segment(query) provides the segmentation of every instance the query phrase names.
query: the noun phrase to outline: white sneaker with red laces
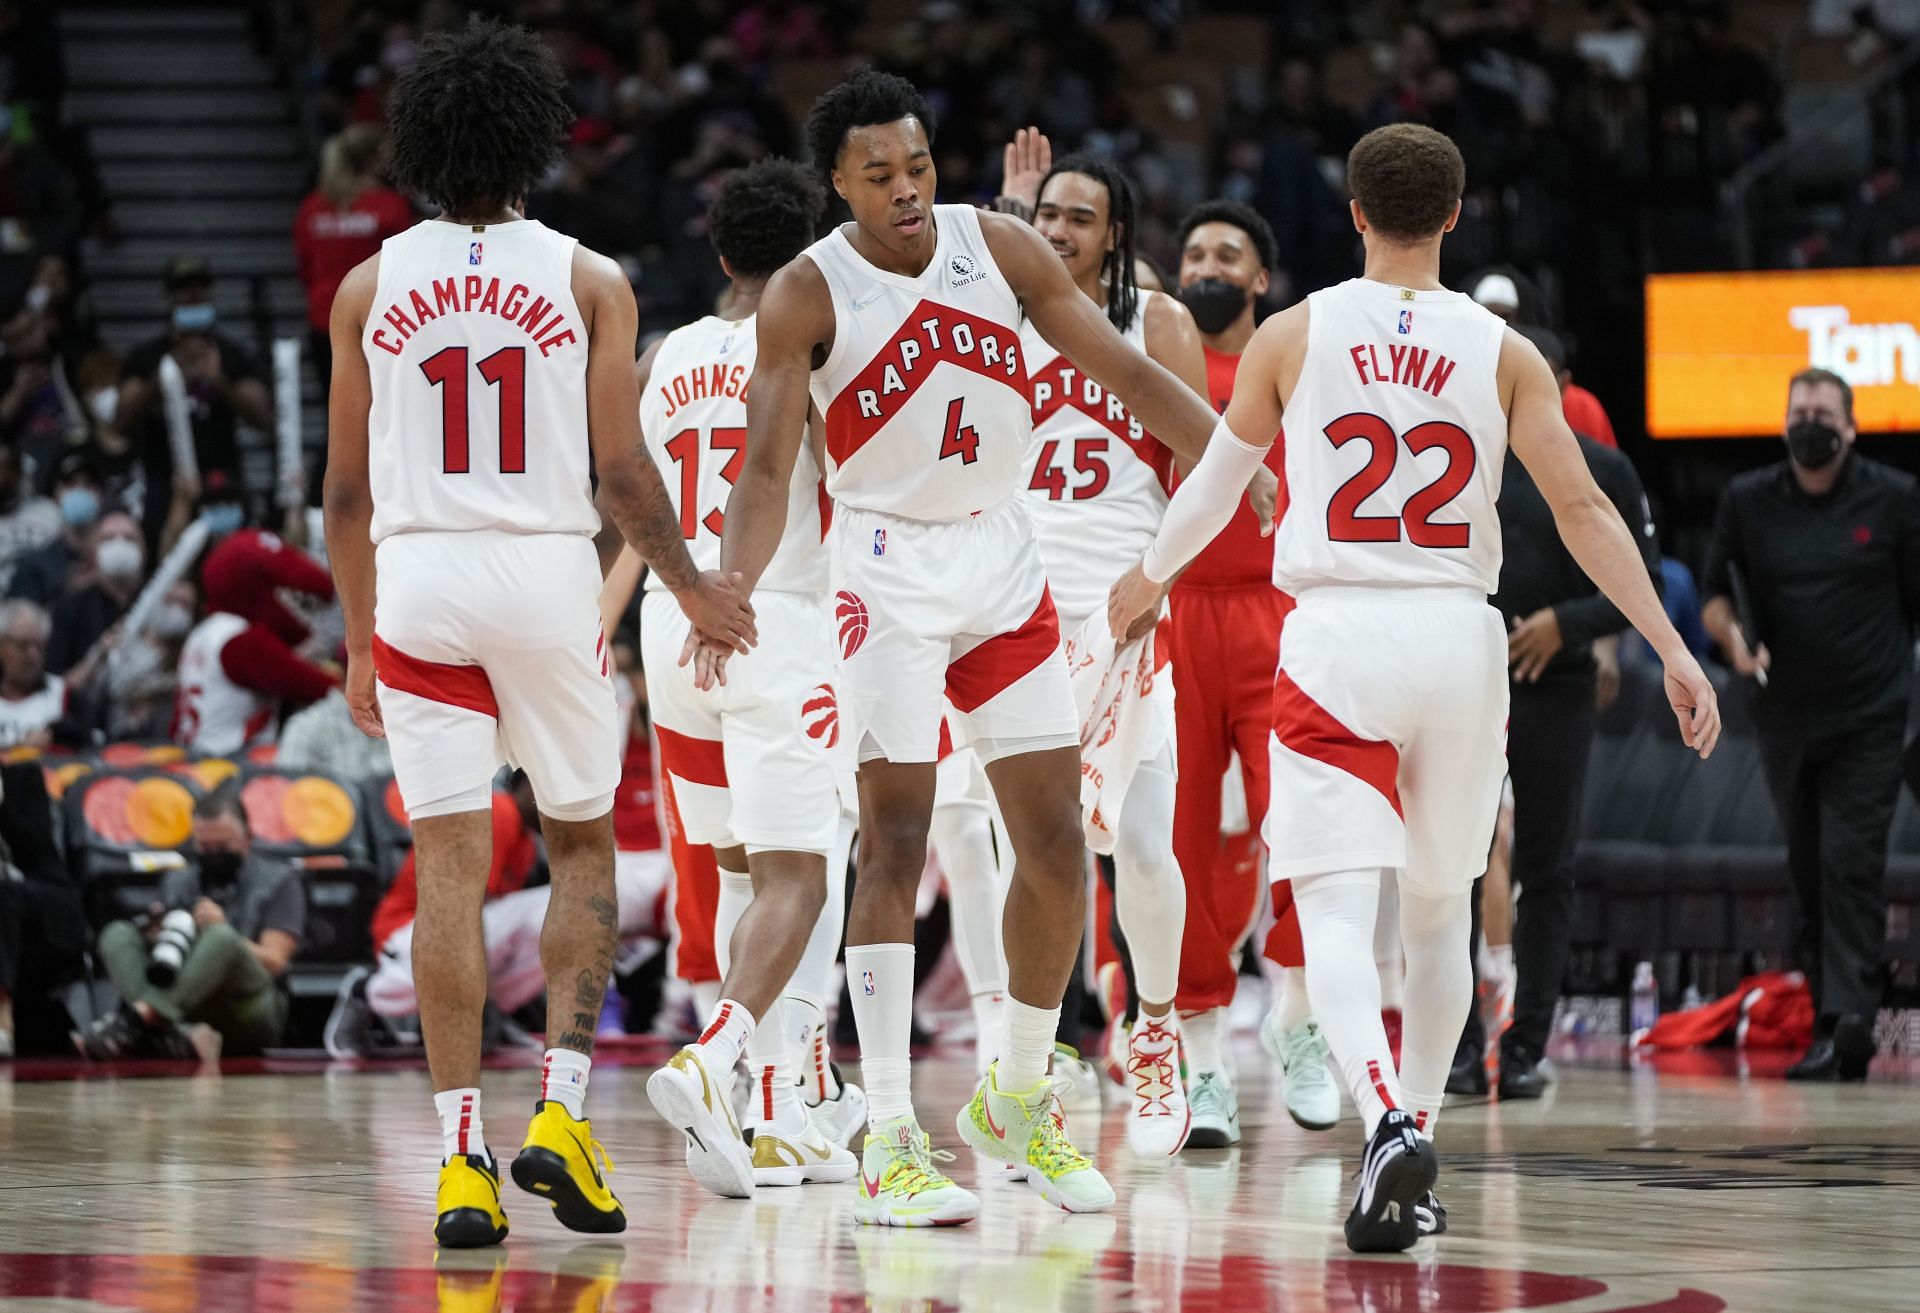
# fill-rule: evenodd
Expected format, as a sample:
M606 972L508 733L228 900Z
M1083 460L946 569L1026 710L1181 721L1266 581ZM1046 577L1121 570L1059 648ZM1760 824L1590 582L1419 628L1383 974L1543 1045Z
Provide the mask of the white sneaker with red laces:
M1135 1023L1129 1038L1126 1056L1126 1080L1131 1102L1126 1130L1128 1144L1135 1153L1148 1157L1167 1157L1177 1154L1187 1141L1191 1127L1191 1115L1181 1074L1182 1056L1177 1019L1172 1014L1155 1020L1142 1015Z

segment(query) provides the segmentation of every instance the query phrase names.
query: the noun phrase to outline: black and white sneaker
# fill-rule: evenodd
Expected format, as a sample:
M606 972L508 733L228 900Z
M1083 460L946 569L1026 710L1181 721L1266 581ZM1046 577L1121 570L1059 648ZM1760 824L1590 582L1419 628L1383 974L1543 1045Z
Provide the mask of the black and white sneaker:
M1352 1252L1402 1252L1415 1244L1421 1234L1417 1206L1426 1202L1438 1175L1438 1160L1431 1144L1420 1135L1412 1117L1399 1110L1388 1111L1369 1141L1364 1154L1357 1198L1344 1227L1347 1243Z
M1415 1205L1415 1212L1418 1235L1422 1238L1444 1234L1448 1231L1447 1211L1433 1191L1429 1190L1424 1199Z

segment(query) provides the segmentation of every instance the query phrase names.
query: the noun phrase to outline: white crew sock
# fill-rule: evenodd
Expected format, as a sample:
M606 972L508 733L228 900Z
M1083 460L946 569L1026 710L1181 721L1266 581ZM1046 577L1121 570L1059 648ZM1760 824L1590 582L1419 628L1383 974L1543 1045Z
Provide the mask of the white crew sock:
M869 1107L870 1126L912 1115L910 1048L914 976L914 946L908 942L848 946L846 953L849 987L861 1052L861 1070Z
M744 1006L733 1000L723 998L717 1006L706 1028L693 1046L699 1051L710 1076L723 1081L730 1080L735 1066L755 1032L755 1019Z
M1181 1024L1188 1069L1192 1081L1204 1073L1225 1074L1223 1047L1224 1035L1229 1009L1221 1007L1183 1014Z
M1002 1037L994 1084L1001 1093L1025 1094L1047 1075L1054 1048L1061 1010L1058 1005L1048 1009L1030 1006L1009 995L1003 1003Z
M459 1156L478 1155L492 1162L492 1156L485 1144L481 1112L481 1090L476 1087L463 1087L439 1092L434 1095L434 1101L441 1125L443 1142L443 1163Z
M983 1077L997 1055L1002 1034L1005 993L998 991L988 993L977 993L972 996L970 1002L976 1026L975 1048L977 1076Z
M559 1103L575 1121L583 1118L584 1097L590 1072L591 1060L589 1056L576 1050L564 1048L549 1048L544 1055L541 1099Z

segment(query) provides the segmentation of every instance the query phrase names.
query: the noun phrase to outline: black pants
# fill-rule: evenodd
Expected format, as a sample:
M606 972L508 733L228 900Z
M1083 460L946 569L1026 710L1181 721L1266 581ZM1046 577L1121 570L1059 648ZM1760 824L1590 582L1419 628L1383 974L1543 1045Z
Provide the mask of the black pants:
M52 999L53 990L84 973L83 954L90 933L79 894L69 887L42 881L17 881L0 874L0 989L14 996L18 1046L22 1052L42 1051L63 1040L69 1021Z
M1852 1013L1871 1018L1881 1001L1885 981L1882 957L1886 925L1884 881L1890 828L1900 782L1903 729L1901 713L1892 713L1845 729L1805 729L1760 725L1758 739L1769 785L1787 837L1789 867L1800 914L1798 959L1810 982L1819 1016L1829 1025L1837 1016Z
M1595 681L1591 672L1556 673L1535 684L1515 684L1511 691L1508 757L1514 795L1514 846L1510 879L1521 890L1513 930L1515 975L1514 1023L1501 1043L1504 1053L1522 1051L1536 1059L1545 1053L1570 951L1573 884L1570 863L1595 725ZM1484 1035L1477 1008L1470 1010L1463 1042L1475 1052L1484 1051ZM1478 885L1474 897L1476 932L1479 924Z

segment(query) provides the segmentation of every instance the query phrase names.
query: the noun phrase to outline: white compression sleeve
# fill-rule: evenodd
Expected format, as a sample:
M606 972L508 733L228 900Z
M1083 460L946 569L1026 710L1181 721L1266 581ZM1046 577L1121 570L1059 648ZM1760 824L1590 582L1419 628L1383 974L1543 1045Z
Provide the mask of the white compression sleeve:
M1194 558L1224 528L1239 505L1249 483L1268 454L1271 444L1254 446L1242 441L1229 429L1224 417L1214 430L1203 457L1178 488L1169 505L1155 539L1144 555L1143 570L1150 582L1163 583Z

